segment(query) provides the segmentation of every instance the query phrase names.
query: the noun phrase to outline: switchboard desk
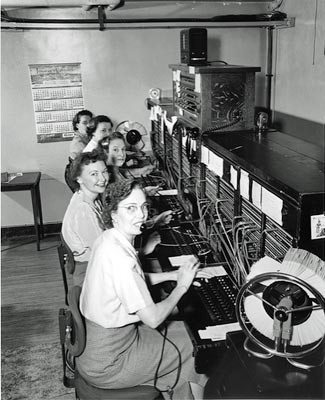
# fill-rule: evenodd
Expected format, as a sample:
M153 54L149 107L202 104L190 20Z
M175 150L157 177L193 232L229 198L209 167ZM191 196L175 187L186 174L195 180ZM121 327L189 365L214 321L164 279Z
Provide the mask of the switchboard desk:
M228 349L217 359L215 359L214 367L209 376L209 379L205 387L204 399L283 399L324 399L325 393L325 382L324 380L325 368L324 364L313 368L307 369L298 368L292 365L284 358L275 356L269 359L264 359L251 355L244 350L243 344L246 336L241 332L235 333L227 333L227 339ZM321 362L322 357L324 357L324 349L318 352L320 357L315 361L311 355L306 359L297 361L304 362Z
M43 222L41 201L40 190L40 184L41 172L29 172L21 174L23 175L15 177L12 181L8 182L1 182L1 192L22 191L29 190L31 194L33 213L34 222L36 238L37 250L40 251L40 239L44 236L43 227Z
M261 226L263 248L260 255L269 255L274 258L281 258L281 251L277 251L281 242L291 241L291 245L310 251L324 260L325 256L324 252L325 234L317 231L317 222L325 228L324 212L325 208L325 192L324 157L323 148L283 133L271 130L259 136L256 132L217 133L202 138L203 145L222 160L224 164L223 172L220 180L223 185L234 189L234 198L238 197L238 202L234 204L235 214L240 215ZM234 182L234 170L237 174L237 182ZM284 255L287 248L283 245ZM263 200L259 205L260 195ZM269 201L264 203L264 197ZM211 174L206 167L207 173Z

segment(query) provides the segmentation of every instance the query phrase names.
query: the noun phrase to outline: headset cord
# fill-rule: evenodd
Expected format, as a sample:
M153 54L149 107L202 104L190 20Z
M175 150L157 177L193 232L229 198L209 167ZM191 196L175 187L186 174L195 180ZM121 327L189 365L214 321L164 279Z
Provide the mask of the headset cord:
M241 119L241 117L237 117L232 121L218 126L212 127L203 132L202 135L205 135L210 133L214 133L214 132L225 128L230 127L238 123Z
M164 332L158 331L163 337L163 342L161 354L155 374L154 381L154 386L157 391L162 392L167 392L169 396L170 400L172 400L173 396L174 389L176 386L179 380L181 369L181 354L179 350L175 344L169 339L168 340L167 335L168 327L166 323L164 327ZM173 385L171 386L167 386L166 390L159 389L157 386L157 382L159 377L158 375L159 373L159 369L163 359L163 357L166 341L167 341L176 349L178 356L178 362L177 373L175 381Z

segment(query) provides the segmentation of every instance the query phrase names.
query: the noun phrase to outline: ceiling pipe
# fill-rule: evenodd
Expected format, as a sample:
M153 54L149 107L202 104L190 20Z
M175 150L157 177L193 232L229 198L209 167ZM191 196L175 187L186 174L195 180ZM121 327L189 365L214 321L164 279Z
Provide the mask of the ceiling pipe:
M111 10L118 6L121 2L121 0L1 0L1 7L6 8L16 8L20 7L24 8L41 7L53 7L57 8L66 7L86 7L86 10L91 8L94 6L104 6Z

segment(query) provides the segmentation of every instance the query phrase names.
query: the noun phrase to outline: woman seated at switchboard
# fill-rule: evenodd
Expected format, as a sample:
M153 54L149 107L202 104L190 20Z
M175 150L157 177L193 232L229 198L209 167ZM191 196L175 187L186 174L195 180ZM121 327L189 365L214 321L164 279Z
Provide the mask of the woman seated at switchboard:
M105 137L111 132L112 132L113 124L110 118L105 115L98 115L90 120L87 127L87 131L89 142L82 152L89 152L97 148L99 141Z
M88 110L80 110L74 117L72 123L73 128L74 132L74 136L70 144L70 160L74 160L78 154L82 152L89 142L89 138L87 132L87 127L89 122L93 117L93 113Z
M76 183L78 189L73 195L64 216L62 226L62 234L65 241L73 253L75 260L75 270L73 274L73 283L82 287L82 284L93 244L95 240L103 231L103 224L101 216L102 207L100 196L103 194L109 180L109 175L105 161L105 155L95 150L92 152L81 152L72 163L71 176L72 180Z
M142 175L145 176L151 173L155 169L154 165L147 165L143 167L139 168L132 168L133 173L130 172L129 168L127 168L125 164L127 155L126 152L126 144L125 139L122 133L115 131L116 132L111 132L108 136L103 138L99 143L99 148L106 152L107 156L107 164L113 167L113 178L116 180L133 177L133 174L138 176Z
M91 152L83 152L79 154L73 162L71 173L72 180L76 183L78 189L73 195L64 216L62 226L62 234L65 241L73 253L75 261L75 270L73 274L73 284L81 286L82 285L93 244L97 237L102 233L104 226L101 215L102 209L101 197L109 181L110 175L105 164L106 156L101 152L94 150ZM160 241L160 237L156 233L152 233L147 239L140 251L144 255L150 254ZM159 223L168 223L168 217L159 219Z
M166 323L166 319L189 288L198 271L199 262L193 255L176 272L147 274L147 278L153 284L176 278L177 285L167 298L155 304L150 294L146 281L134 244L135 237L141 233L141 228L148 216L148 205L145 193L134 180L122 180L108 185L105 192L102 216L106 229L95 242L87 270L80 301L81 312L85 316L87 336L85 349L82 355L76 360L79 373L92 385L102 388L124 388L143 384L156 386L165 396L173 390L175 399L203 398L203 388L207 378L195 372L192 345L182 321L177 321Z
M72 162L75 158L87 145L89 141L89 138L87 134L87 126L90 120L93 116L92 112L85 110L80 110L74 117L72 123L73 128L74 132L74 136L70 144L70 151L68 163L65 168L64 177L65 175L65 180L70 189L74 192L77 190L77 186L75 184L71 179L71 168Z
M126 179L130 177L127 169L120 170L125 163L126 157L126 143L123 134L119 132L113 132L99 142L99 148L108 155L106 162L108 166L112 168L112 176L111 181L117 181ZM169 224L172 218L172 210L166 210L166 211L153 217L147 222L146 226L151 228ZM148 186L144 188L147 195L155 195L159 190L159 186ZM140 172L144 172L145 175L151 172L153 167L151 165L142 168Z

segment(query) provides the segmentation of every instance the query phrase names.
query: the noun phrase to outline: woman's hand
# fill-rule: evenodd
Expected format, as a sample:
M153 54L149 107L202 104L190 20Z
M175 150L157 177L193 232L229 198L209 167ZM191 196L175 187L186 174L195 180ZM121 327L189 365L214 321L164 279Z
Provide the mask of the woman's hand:
M147 241L143 247L142 252L143 255L147 255L152 253L157 245L160 243L161 243L161 238L158 232L152 232L148 237Z
M188 290L194 279L197 273L198 269L200 265L200 261L193 255L193 256L189 257L182 266L178 269L177 278L177 286L180 287L185 287L186 291Z
M148 196L153 196L157 194L160 189L161 191L161 187L158 185L156 186L147 186L144 188L145 192Z
M166 225L170 223L173 217L172 210L168 210L164 212L155 217L154 224L156 226L161 226Z
M141 168L141 174L145 176L151 173L155 168L155 166L151 164L148 165Z

